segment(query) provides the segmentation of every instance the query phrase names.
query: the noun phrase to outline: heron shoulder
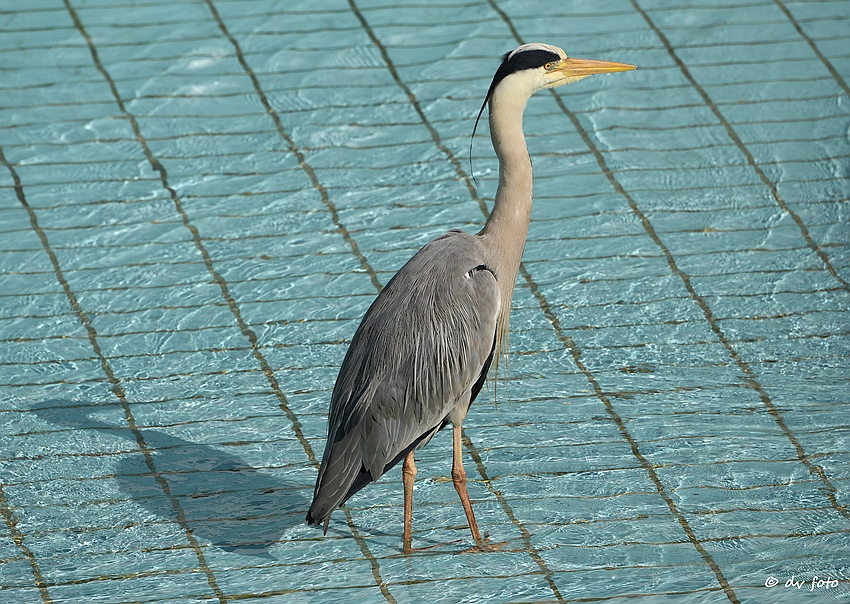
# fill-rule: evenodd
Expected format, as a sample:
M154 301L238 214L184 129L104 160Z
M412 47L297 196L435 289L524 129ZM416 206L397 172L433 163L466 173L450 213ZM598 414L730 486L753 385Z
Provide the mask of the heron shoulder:
M450 282L468 273L471 269L486 264L486 250L480 236L455 229L429 242L400 269L391 282L403 281L405 286L409 287L409 281L421 282L423 287L438 288L450 288Z
M404 343L415 339L418 346L430 341L436 346L440 344L439 337L451 343L458 337L479 338L483 335L477 332L479 321L488 322L488 317L498 313L499 299L498 288L493 274L487 270L486 250L479 236L457 230L453 230L429 242L400 269L373 303L363 320L360 331L380 327L375 337L390 338Z

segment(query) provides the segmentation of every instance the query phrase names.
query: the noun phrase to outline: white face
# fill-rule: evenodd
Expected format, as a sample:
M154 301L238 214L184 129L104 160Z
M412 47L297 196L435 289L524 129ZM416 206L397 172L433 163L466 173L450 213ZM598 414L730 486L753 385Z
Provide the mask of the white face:
M543 50L551 52L559 56L561 61L554 61L531 71L534 75L525 76L535 80L533 89L538 90L546 88L554 88L581 80L589 75L567 74L560 68L564 65L560 63L568 58L564 50L556 46L543 43L536 42L520 46L509 54L509 59L519 52L534 50Z

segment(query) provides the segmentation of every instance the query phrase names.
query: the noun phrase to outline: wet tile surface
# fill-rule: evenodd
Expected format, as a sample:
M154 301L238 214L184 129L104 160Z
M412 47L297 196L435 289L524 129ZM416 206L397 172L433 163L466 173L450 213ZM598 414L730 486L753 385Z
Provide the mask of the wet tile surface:
M850 601L847 553L850 542L850 172L850 5L845 0L669 3L658 0L423 2L208 0L126 2L37 0L0 4L0 381L0 602L577 602L781 602ZM500 54L535 39L559 45L571 55L637 64L638 71L589 79L531 99L523 122L535 170L535 208L514 300L509 371L482 393L465 422L466 465L478 522L504 548L495 554L463 553L472 544L450 477L451 438L442 433L418 453L413 545L430 549L402 556L401 480L396 468L334 514L327 536L303 523L325 438L328 398L346 346L377 290L425 242L453 227L477 231L495 192L498 167L482 122L469 165L469 134Z

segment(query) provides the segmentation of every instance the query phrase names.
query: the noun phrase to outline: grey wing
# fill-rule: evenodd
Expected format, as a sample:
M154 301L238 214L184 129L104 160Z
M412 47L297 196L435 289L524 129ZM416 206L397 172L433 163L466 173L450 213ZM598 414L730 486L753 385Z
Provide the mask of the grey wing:
M328 439L307 521L325 523L334 509L365 485L377 479L405 455L445 425L448 415L459 403L467 405L481 387L492 357L499 306L499 293L495 275L487 268L477 237L458 231L453 231L423 247L386 286L369 309L354 336L338 376L330 404Z

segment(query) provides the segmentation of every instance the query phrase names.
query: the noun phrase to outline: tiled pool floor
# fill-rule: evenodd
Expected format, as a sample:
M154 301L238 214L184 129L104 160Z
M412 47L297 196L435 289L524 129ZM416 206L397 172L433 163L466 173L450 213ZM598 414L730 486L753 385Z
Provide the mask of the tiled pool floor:
M849 602L850 583L850 2L843 0L666 1L662 0L443 0L436 2L253 0L2 0L0 8L0 595L1 603L372 602ZM483 123L473 149L475 183L467 156L471 126L501 53L537 39L561 46L571 55L637 64L636 72L593 78L531 99L524 124L535 169L535 208L514 302L509 370L473 407L465 425L466 467L479 524L505 548L489 554L462 553L472 544L450 476L451 438L441 433L418 456L413 539L425 551L402 556L401 469L393 470L334 514L327 537L303 523L324 441L329 394L349 339L376 292L417 248L450 228L479 229L494 192L497 166Z

